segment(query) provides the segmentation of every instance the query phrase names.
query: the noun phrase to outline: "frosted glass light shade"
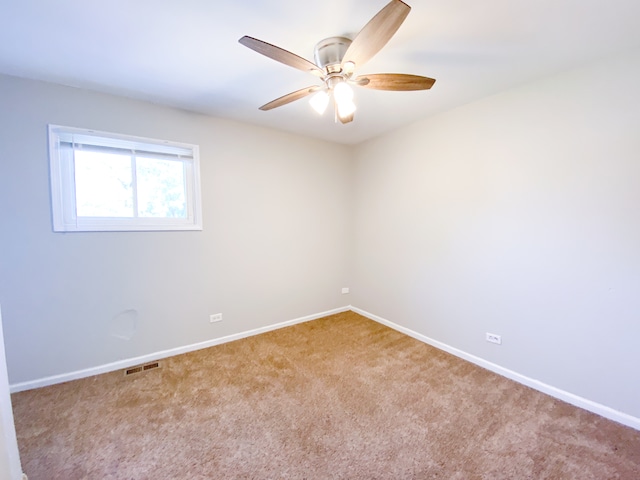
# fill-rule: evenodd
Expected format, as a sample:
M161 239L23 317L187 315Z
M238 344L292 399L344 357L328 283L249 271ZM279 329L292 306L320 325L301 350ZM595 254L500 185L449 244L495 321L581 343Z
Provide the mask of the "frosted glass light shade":
M309 102L312 107L318 114L322 115L326 109L328 105L329 101L329 96L327 92L323 90L319 91L311 97Z
M356 106L354 102L350 100L346 101L336 102L338 111L338 115L342 118L346 118L355 112Z
M343 81L334 86L333 92L336 103L339 105L343 103L347 103L352 101L354 96L353 90L347 83Z

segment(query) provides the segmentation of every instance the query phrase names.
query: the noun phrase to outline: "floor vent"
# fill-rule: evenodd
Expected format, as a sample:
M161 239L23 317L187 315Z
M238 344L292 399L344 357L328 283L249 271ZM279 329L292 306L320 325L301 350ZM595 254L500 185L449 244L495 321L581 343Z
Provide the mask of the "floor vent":
M159 362L155 362L143 366L143 369L144 371L152 369L160 367L159 366Z
M161 367L160 366L159 362L154 362L147 364L143 365L129 368L124 371L125 376L127 376L145 371L157 368Z

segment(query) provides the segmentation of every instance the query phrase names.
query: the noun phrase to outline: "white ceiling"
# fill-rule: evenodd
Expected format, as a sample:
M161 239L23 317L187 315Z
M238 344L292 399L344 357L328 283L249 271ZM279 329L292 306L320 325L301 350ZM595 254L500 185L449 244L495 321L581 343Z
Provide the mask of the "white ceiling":
M640 47L640 0L407 0L413 9L400 29L382 51L355 73L410 73L438 79L431 91L391 92L357 89L355 121L347 125L335 124L331 115L318 116L304 99L267 112L258 111L258 106L292 91L318 83L313 76L278 63L237 43L242 35L254 36L313 61L313 46L323 38L345 34L353 37L388 0L329 0L314 2L291 0L36 0L0 0L0 73L43 80L142 99L217 116L280 129L345 144L355 144L400 127L415 120L534 79L570 68L620 51Z

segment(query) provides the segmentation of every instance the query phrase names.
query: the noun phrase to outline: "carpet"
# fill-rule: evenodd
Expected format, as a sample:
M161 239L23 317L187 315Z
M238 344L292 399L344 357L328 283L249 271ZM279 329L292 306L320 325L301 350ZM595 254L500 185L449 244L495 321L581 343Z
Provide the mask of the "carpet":
M158 368L127 376L118 371L12 395L22 467L31 480L122 479L543 479L640 479L640 432L575 407L507 379L395 331L350 311L252 337L162 360Z

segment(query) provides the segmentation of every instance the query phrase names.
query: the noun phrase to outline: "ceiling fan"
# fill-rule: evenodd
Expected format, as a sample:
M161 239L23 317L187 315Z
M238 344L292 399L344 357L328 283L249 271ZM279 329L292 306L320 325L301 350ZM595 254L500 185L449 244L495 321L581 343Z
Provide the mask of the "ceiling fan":
M379 90L401 91L422 90L430 89L436 79L416 75L387 73L353 76L356 68L360 67L378 53L397 31L409 13L411 7L400 0L392 0L373 17L352 40L345 37L330 37L319 42L314 49L314 63L284 49L249 36L244 36L238 40L243 45L263 55L292 67L312 74L321 79L323 83L298 90L278 98L260 107L264 111L279 107L313 94L310 102L313 108L321 114L325 111L331 98L333 98L335 118L344 124L353 121L356 107L353 101L353 92L350 85Z

